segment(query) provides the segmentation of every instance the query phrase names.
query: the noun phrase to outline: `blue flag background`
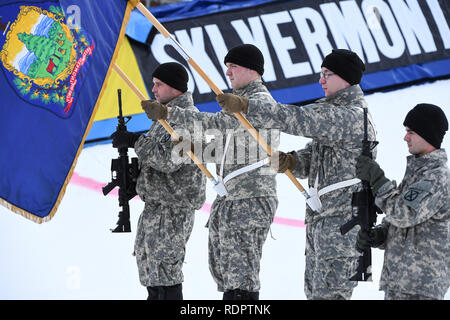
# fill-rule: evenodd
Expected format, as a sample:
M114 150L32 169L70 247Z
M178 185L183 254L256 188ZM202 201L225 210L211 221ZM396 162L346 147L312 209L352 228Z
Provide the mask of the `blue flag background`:
M126 0L95 1L87 0L63 0L59 1L3 1L0 5L0 59L1 63L0 82L0 118L2 122L0 130L0 202L11 210L39 223L49 220L54 214L62 197L95 114L97 103L104 89L132 7Z

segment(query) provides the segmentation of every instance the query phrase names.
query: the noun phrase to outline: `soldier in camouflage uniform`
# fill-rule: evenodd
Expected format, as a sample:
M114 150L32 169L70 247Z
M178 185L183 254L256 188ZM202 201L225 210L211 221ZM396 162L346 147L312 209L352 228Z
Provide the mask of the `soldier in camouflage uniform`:
M289 134L307 137L313 139L304 149L286 154L282 152L274 153L271 159L272 166L278 167L278 172L283 172L290 168L295 176L302 178L308 178L311 195L313 188L320 194L321 207L314 211L307 207L306 212L306 243L305 294L308 299L350 299L357 282L348 281L355 271L359 254L354 246L358 228L355 228L342 237L338 228L352 217L351 197L353 192L360 188L360 180L355 178L355 160L361 152L364 129L363 124L363 110L367 105L359 85L365 66L355 53L347 50L335 50L323 60L320 82L325 93L325 97L311 104L302 106L276 104L268 105L252 99L248 100L227 94L219 95L217 99L224 109L230 112L244 112L249 122L256 126L275 128ZM370 120L369 131L369 140L375 140L375 130ZM327 193L321 194L326 186L331 188Z
M385 250L383 267L380 282L380 290L385 291L385 299L394 300L443 299L450 285L450 173L447 163L446 151L440 148L444 135L448 128L448 123L444 113L438 106L427 104L419 104L409 112L403 124L407 132L404 139L408 144L409 151L412 155L407 158L407 166L405 175L398 188L395 181L389 181L377 163L369 158L361 156L358 160L356 168L358 178L369 181L376 196L376 203L386 215L381 224L373 228L370 232L358 232L357 249L362 250L372 247L378 247Z
M205 200L206 178L195 164L184 164L183 158L171 153L174 145L169 134L160 123L155 121L145 136L141 136L136 142L134 148L139 160L140 172L137 182L137 193L145 203L144 209L139 219L138 224L134 250L136 257L141 285L148 287L149 300L175 300L182 299L182 285L183 279L182 266L184 261L186 244L193 228L195 211L201 208ZM192 95L187 89L188 76L184 67L176 63L167 63L159 66L153 73L154 86L152 90L158 100L169 105L174 105L187 110L199 112L193 103ZM194 130L186 126L173 125L174 130L178 132L182 130Z
M212 205L209 223L209 241L208 245L210 270L220 292L224 292L223 300L259 300L260 281L259 276L262 249L277 208L278 202L276 191L276 172L270 169L266 153L258 150L257 143L249 134L236 117L223 111L216 113L195 113L175 107L167 109L156 102L152 108L153 119L159 119L168 117L171 121L178 123L191 123L195 121L201 121L203 128L220 130L216 137L216 153L217 171L220 176L222 147L227 137L233 147L226 148L222 177L226 179L229 174L255 163L262 158L266 158L265 164L258 168L239 175L225 182L227 196L218 195ZM225 57L224 62L228 68L226 74L230 79L234 94L247 98L256 99L263 104L271 104L275 102L260 78L263 73L264 59L262 54L255 46L246 44L231 49ZM279 141L279 132L266 131L260 133L270 146L277 148Z

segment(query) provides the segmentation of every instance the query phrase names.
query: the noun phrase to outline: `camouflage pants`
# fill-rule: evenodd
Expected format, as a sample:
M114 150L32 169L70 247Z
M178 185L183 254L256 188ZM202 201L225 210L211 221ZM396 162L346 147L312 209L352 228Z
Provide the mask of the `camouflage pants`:
M417 294L412 294L401 292L394 290L386 290L384 299L387 300L434 300L433 298Z
M183 277L182 268L185 256L185 247L191 233L193 227L195 210L187 208L176 208L153 203L146 203L138 222L134 250L136 257L140 281L143 286L169 286L182 283L184 279Z
M344 236L340 234L339 226L347 221L340 217L327 217L306 225L306 236L305 253L306 257L305 270L304 289L307 299L345 300L350 299L357 282L347 280L355 273L359 254L355 249L356 237L359 228L354 228Z
M256 198L228 201L222 198L216 198L212 205L210 218L208 223L209 233L208 251L210 272L218 287L218 291L223 292L234 289L239 289L254 292L259 291L260 287L259 273L262 254L262 249L275 214L278 203L277 197L262 197Z

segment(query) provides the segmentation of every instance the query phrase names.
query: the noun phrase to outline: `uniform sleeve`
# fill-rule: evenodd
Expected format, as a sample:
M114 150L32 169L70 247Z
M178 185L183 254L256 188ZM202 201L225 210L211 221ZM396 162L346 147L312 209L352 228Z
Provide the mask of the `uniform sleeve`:
M376 202L386 215L385 220L396 227L401 228L409 228L420 224L434 216L445 203L446 199L445 194L446 187L436 181L430 180L421 180L408 186L401 188L396 188L395 181L389 182L383 185L377 193Z
M256 127L267 128L277 128L284 132L289 134L311 138L340 140L346 137L351 137L354 133L355 125L362 123L362 112L358 112L342 106L334 106L328 103L315 103L303 106L290 105L277 103L271 103L250 99L248 112L246 116L249 122Z
M169 133L157 138L150 136L143 136L135 143L135 151L138 156L141 169L149 167L159 171L169 173L179 170L184 163L181 161L174 161L176 157L172 157L172 150L174 146Z
M192 125L194 121L201 122L204 129L237 129L240 125L239 120L233 115L228 114L224 111L220 111L216 113L203 112L199 112L178 108L180 107L171 107L169 115L169 120L174 123L177 123L183 125Z
M296 178L304 179L308 178L309 173L310 169L311 157L312 150L311 145L312 144L308 143L305 148L297 151L293 154L295 158L296 163L296 167L295 168L292 172Z

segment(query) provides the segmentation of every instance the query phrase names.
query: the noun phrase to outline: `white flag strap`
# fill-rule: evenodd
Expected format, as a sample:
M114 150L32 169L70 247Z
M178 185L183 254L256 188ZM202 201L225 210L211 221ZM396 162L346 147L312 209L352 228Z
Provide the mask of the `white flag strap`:
M309 191L310 199L309 197L306 201L308 205L313 211L320 212L322 208L322 204L320 200L320 197L325 194L335 190L353 185L359 183L361 180L357 178L342 181L328 186L317 191L318 183L318 174L317 174L314 185L314 187L310 188Z
M339 182L328 186L319 190L318 195L319 197L325 194L335 190L353 185L358 183L362 181L361 180L357 178L353 178L355 179L351 179Z
M223 180L224 183L226 183L237 176L250 171L254 170L263 166L269 163L269 158L266 158L250 165L246 166L234 171L226 176Z

